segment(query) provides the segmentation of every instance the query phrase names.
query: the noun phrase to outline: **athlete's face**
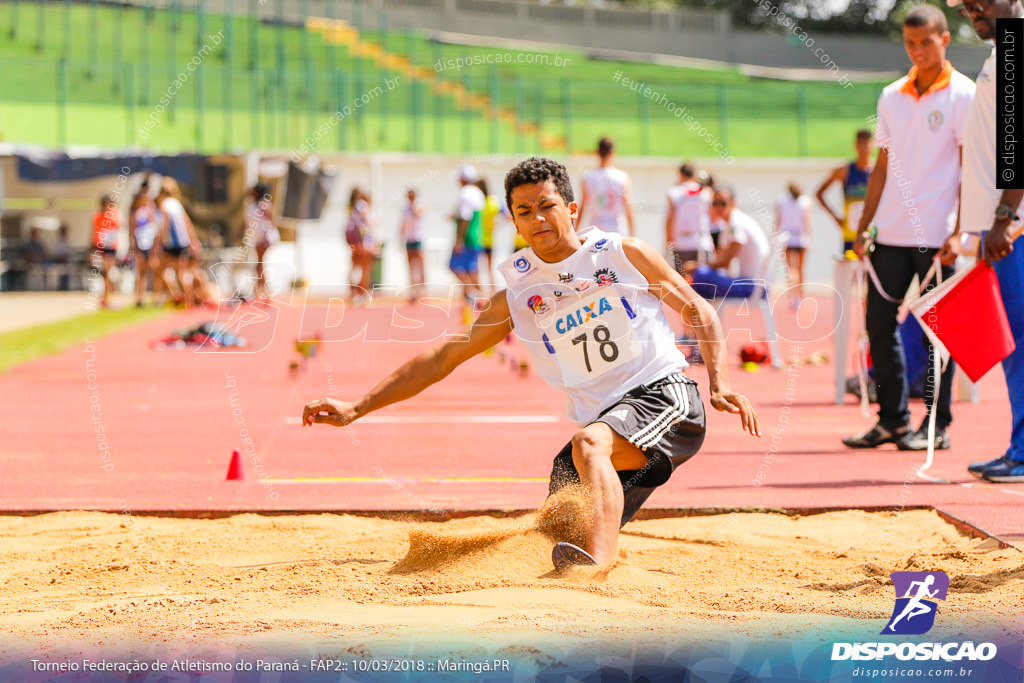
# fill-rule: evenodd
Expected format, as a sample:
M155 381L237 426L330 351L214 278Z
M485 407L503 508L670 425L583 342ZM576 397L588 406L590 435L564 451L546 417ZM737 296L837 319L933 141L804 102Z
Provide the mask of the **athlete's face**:
M945 52L950 40L950 34L946 32L941 32L931 25L916 27L903 26L903 33L905 48L912 63L920 70L927 71L937 69L941 69L945 59Z
M549 249L561 241L567 236L575 234L574 221L577 216L577 202L571 202L567 205L551 180L545 182L520 185L511 191L511 207L514 223L519 233L534 251Z
M714 193L710 211L710 215L713 220L728 220L734 205L733 199L729 193L724 191Z
M855 146L858 156L870 156L873 145L872 138L868 137L866 138L860 138L856 140Z

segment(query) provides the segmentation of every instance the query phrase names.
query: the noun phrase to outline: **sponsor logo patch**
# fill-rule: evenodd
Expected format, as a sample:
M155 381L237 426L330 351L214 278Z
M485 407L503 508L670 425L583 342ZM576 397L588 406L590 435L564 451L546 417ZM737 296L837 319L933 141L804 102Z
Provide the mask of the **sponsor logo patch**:
M533 295L527 301L527 306L536 314L541 314L549 310L549 305L538 295Z
M609 268L602 268L595 271L594 278L598 285L602 286L618 282L617 274Z

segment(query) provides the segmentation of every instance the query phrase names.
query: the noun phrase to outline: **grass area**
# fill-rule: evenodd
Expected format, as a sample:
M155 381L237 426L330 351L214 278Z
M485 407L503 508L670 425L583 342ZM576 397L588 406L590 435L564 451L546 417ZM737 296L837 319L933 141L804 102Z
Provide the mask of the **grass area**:
M257 22L247 16L74 4L17 2L0 7L0 60L0 139L47 145L86 144L110 147L141 146L156 150L213 152L255 148L296 149L332 114L389 79L399 86L379 93L319 137L315 150L528 153L545 151L541 137L487 118L479 108L461 108L455 96L351 54L347 47L330 45L321 33L301 27ZM750 78L734 70L707 70L592 59L577 51L537 52L441 44L412 32L363 32L362 37L431 71L443 82L457 83L516 113L520 121L537 125L545 134L568 139L570 151L591 151L596 137L607 134L618 138L620 152L627 155L712 156L710 144L689 132L687 124L695 120L738 157L846 156L853 133L872 114L883 83L859 83L845 90L833 80L799 83ZM658 93L647 97L615 80L616 73ZM187 66L204 44L208 52L193 72ZM685 123L672 115L685 108Z
M0 334L0 374L12 367L45 356L57 354L74 345L90 340L96 340L131 326L167 315L172 310L163 308L131 308L117 310L99 310L62 321L20 329Z

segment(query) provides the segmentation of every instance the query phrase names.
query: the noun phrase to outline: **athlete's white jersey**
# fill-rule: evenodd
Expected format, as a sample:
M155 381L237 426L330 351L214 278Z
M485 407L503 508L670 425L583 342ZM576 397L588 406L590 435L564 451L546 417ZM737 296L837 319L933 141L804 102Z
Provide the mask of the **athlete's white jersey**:
M697 182L687 181L672 187L668 192L668 198L674 208L671 236L673 248L677 250L713 251L714 245L710 235L710 221L709 217L710 199Z
M588 223L606 231L626 234L628 230L624 216L625 196L629 182L628 175L622 170L611 167L600 167L587 172L583 177L582 182L587 198L586 211L588 215L584 217Z
M586 231L583 246L564 261L546 264L529 247L516 252L499 267L508 285L506 295L516 332L527 348L542 379L566 394L568 417L577 424L587 424L632 389L685 369L688 365L675 344L675 336L666 319L659 299L649 293L647 279L632 265L623 250L621 235L594 228Z

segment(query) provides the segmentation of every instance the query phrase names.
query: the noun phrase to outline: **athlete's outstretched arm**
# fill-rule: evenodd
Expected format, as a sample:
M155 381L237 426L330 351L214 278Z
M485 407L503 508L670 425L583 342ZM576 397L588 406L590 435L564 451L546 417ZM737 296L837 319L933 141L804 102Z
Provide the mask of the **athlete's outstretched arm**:
M463 362L502 341L513 329L505 291L501 290L491 297L488 308L482 312L470 329L468 339L452 340L418 354L383 380L361 399L350 403L325 397L305 404L302 421L303 426L319 423L344 426L377 409L412 397L445 377Z
M700 343L701 352L709 374L711 396L710 403L717 410L739 414L743 429L756 436L761 437L758 417L750 402L744 395L730 389L728 371L728 351L722 326L714 308L694 291L680 275L649 245L638 239L625 238L622 242L626 256L648 281L650 292L666 304L674 311L678 311L686 323L694 329Z

